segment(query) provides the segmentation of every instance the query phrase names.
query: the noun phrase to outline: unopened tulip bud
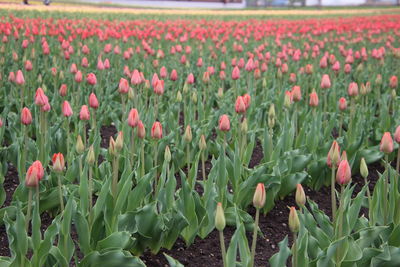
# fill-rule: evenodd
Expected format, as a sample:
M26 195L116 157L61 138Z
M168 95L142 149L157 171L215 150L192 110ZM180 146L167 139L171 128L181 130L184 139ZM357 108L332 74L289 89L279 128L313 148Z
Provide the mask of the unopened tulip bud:
M33 162L33 163L28 169L26 175L25 181L25 185L28 187L36 187L39 185L39 181L44 177L44 170L42 165L40 161L36 160L38 161Z
M368 177L368 168L364 158L362 158L360 164L360 173L361 175L364 179Z
M128 94L128 98L129 100L133 100L135 96L134 93L133 89L130 87L129 86Z
M114 137L110 137L109 143L109 147L108 150L110 154L110 155L114 156L118 155L116 153L115 142L113 138Z
M222 98L224 94L223 90L224 89L220 87L218 90L218 98Z
M122 150L123 146L123 133L124 132L120 131L117 136L116 140L115 141L115 146L116 152L118 152Z
M95 155L93 146L92 144L89 148L89 149L86 160L89 165L92 166L94 165L95 161Z
M297 184L295 198L296 204L300 207L304 206L306 202L306 198L304 190L301 184Z
M300 222L295 207L291 207L290 209L289 218L289 227L291 232L293 233L297 233L299 230L300 226Z
M343 97L342 96L339 100L339 108L341 111L345 111L347 108L347 100Z
M347 159L340 161L340 163L337 171L336 178L337 183L341 185L345 185L349 183L351 179L351 169Z
M198 101L197 94L195 91L192 93L192 97L191 98L193 103L196 104L197 104L197 99Z
M166 146L164 154L164 158L167 163L169 163L171 160L171 153L169 147L170 146Z
M399 125L396 129L394 136L395 141L398 143L400 143L400 127Z
M188 143L190 143L192 140L192 133L190 125L189 124L186 128L184 135L184 141Z
M182 102L182 95L180 91L177 92L176 100L178 103Z
M207 149L206 139L205 141L205 136L203 135L201 135L199 143L199 148L202 152L203 151Z
M390 132L385 132L381 140L380 147L380 151L386 154L390 154L393 150L393 141Z
M361 84L360 93L362 96L365 96L368 92L366 87L365 84Z
M290 107L292 103L292 95L290 91L287 91L285 92L284 105L286 108L290 108Z
M375 80L375 84L379 86L380 85L382 84L382 78L381 74L378 74Z
M53 169L54 171L59 173L63 172L65 165L64 157L62 153L57 153L53 155L52 159Z
M394 88L391 92L391 96L393 100L395 100L397 95L396 92L396 91Z
M187 94L189 90L188 85L186 82L183 87L183 93L186 94Z
M219 120L219 128L220 130L225 132L230 130L230 121L228 116L224 114L224 115L221 116Z
M151 134L152 138L157 139L161 139L162 137L162 126L160 122L156 121L153 125L151 130Z
M82 139L80 135L78 135L75 148L76 148L76 150L78 154L82 154L83 153L85 149Z
M258 184L255 191L253 198L253 205L255 208L260 209L264 206L266 198L265 188L263 183L258 183Z
M225 217L223 209L222 204L220 201L217 205L215 219L215 226L218 231L223 231L226 225Z
M32 122L32 116L30 110L26 107L25 106L22 110L21 115L21 120L22 124L26 125L30 125Z
M142 121L140 119L137 126L138 127L137 130L137 135L139 139L144 139L145 137L145 132L146 134L145 128Z

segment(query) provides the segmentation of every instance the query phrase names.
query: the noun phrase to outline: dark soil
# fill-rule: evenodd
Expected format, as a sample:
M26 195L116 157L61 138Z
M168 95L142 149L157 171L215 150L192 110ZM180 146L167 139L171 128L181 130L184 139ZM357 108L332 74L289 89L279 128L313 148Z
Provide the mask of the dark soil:
M18 173L16 167L10 163L9 162L7 172L5 176L5 180L3 185L6 193L6 197L5 201L1 207L2 208L10 205L12 201L12 197L14 192L20 183L19 182Z
M101 140L100 146L103 148L108 148L109 146L109 141L110 137L114 137L117 133L118 132L115 126L113 125L109 125L111 126L102 126L100 130Z

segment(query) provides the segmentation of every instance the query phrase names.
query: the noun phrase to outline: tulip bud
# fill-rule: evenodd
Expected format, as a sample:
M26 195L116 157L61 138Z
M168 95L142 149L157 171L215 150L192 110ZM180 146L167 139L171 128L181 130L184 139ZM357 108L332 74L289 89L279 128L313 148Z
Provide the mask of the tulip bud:
M396 91L394 88L391 92L391 96L393 100L395 100L397 95L396 92Z
M265 188L263 183L258 183L258 184L255 191L253 198L253 206L258 209L262 208L264 206L266 198Z
M379 86L380 85L382 84L382 78L381 74L378 74L375 80L375 84Z
M300 226L300 222L295 207L291 207L290 209L289 218L289 227L291 232L293 233L297 233L299 230Z
M133 128L137 126L139 121L139 115L137 109L131 109L128 116L128 125Z
M137 127L138 127L137 130L137 135L139 139L144 139L145 137L145 132L146 134L145 128L141 120L139 120Z
M222 204L221 202L218 202L216 210L215 221L215 226L218 231L223 231L226 225L225 217L223 209Z
M286 108L290 108L290 107L292 103L292 95L290 91L287 91L285 92L284 105Z
M120 131L117 136L116 140L115 141L115 151L118 152L122 150L123 146L123 133L124 132Z
M368 168L364 158L361 158L360 167L360 173L361 175L364 179L368 177Z
M89 97L89 106L94 109L97 109L99 107L99 103L95 94L93 93L91 93Z
M339 100L339 108L341 111L345 111L347 108L347 102L345 98L343 97L342 96Z
M396 129L394 136L395 141L398 143L400 143L400 127L399 125Z
M186 128L184 135L184 141L188 143L190 143L192 140L192 133L190 125L189 124Z
M176 97L176 101L179 103L182 102L182 95L180 91L179 90Z
M89 149L86 160L89 165L92 166L94 165L95 161L95 155L93 146L92 144L89 148Z
M30 110L26 107L25 106L22 110L21 115L21 120L22 124L27 125L31 124L32 122L32 116Z
M183 87L183 93L186 94L188 93L189 87L188 89L188 85L186 82Z
M296 204L300 207L304 206L306 202L306 198L304 190L301 184L297 184L296 192L295 197Z
M218 98L222 98L224 94L223 90L224 89L220 87L218 90Z
M44 177L44 170L42 165L40 161L36 160L38 161L33 162L33 163L28 169L26 175L25 181L25 185L28 187L36 187L39 185L39 181Z
M169 147L170 146L166 146L164 154L164 158L167 163L169 163L171 160L171 153Z
M275 111L274 104L271 104L270 109L269 107L268 118L268 125L271 130L274 127L275 123Z
M76 143L75 148L78 154L82 154L84 152L85 148L84 144L83 143L82 139L80 135L78 135Z
M118 155L116 153L115 142L113 138L114 137L110 137L109 143L109 147L108 152L109 150L110 155L114 156Z
M197 99L198 101L197 94L195 91L192 93L192 98L191 98L193 103L196 104L197 104Z
M87 105L83 105L81 108L80 113L80 120L84 121L88 121L90 118L90 113Z
M316 107L318 106L319 102L318 96L316 92L315 91L314 89L313 91L310 95L310 99L309 104L310 106L315 108Z
M336 176L336 180L340 185L344 185L350 182L351 178L351 169L347 160L347 159L343 160L342 160L339 165Z
M133 100L135 96L134 95L133 89L130 87L129 86L128 94L128 98L129 100Z
M162 137L162 126L160 122L156 121L153 125L151 130L151 134L152 138L157 139L161 139Z
M390 154L393 150L393 141L390 132L385 132L381 140L380 147L380 151L386 154Z
M202 152L203 151L207 149L206 139L205 141L205 136L203 135L201 135L199 142L199 148Z
M230 124L229 117L225 114L221 116L219 120L219 128L220 130L225 132L230 130Z
M53 170L60 173L64 170L65 164L64 157L62 153L55 153L52 158Z
M245 113L246 111L246 106L244 100L245 99L241 96L238 96L235 104L235 109L236 113L240 113L238 114Z

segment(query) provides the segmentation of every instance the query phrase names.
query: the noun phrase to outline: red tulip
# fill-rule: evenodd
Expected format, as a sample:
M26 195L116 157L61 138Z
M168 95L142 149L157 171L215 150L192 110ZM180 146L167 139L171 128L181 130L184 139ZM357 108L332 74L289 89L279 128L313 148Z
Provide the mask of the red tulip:
M393 150L393 140L391 136L390 132L385 132L381 140L380 145L380 151L386 154L390 154Z
M253 206L257 208L258 209L262 208L264 205L266 200L266 196L265 187L263 183L258 183L253 197Z
M140 76L139 71L136 69L134 69L131 77L131 84L135 85L139 85L142 81L141 77Z
M249 107L251 102L251 98L249 94L245 94L244 93L243 98L246 108L246 111Z
M164 92L164 80L157 80L154 86L154 92L158 95L162 95Z
M62 84L60 87L59 92L60 96L65 97L67 94L67 86L66 84Z
M82 82L82 72L78 70L75 75L74 79L76 80L74 81L78 83Z
M153 125L151 129L151 137L155 139L161 139L162 137L162 126L160 122L156 121Z
M238 96L235 104L235 109L236 113L244 113L246 110L246 106L244 100L242 96Z
M394 136L395 141L398 143L400 143L400 127L399 125L396 129Z
M343 97L342 96L339 100L339 108L341 111L345 111L347 108L347 102L345 98Z
M138 127L137 134L138 138L143 139L145 138L145 128L141 120L139 120L137 127Z
M62 105L62 110L63 116L68 117L72 116L73 112L71 107L68 101L64 101Z
M178 79L177 71L174 69L171 71L170 78L170 80L175 81Z
M194 82L194 77L192 73L190 73L187 78L186 82L189 84L193 84Z
M232 71L232 80L236 80L240 78L240 71L238 67L239 66L235 66L233 70Z
M220 130L225 132L230 130L230 121L228 116L224 114L224 115L221 116L219 120L219 128Z
M27 71L31 71L33 67L32 68L32 64L30 60L27 60L25 63L25 70Z
M397 88L398 84L398 80L397 76L392 76L390 79L390 81L389 86L394 89Z
M133 128L137 126L139 122L139 115L137 109L134 108L130 110L128 117L128 125Z
M354 82L353 82L349 84L348 89L348 93L350 97L355 96L359 95L358 94L358 84Z
M310 98L309 105L312 107L317 107L319 103L319 101L317 93L314 91L310 94Z
M89 106L94 109L97 109L99 107L99 103L95 94L93 93L91 93L89 97Z
M33 162L33 163L28 169L26 174L25 185L28 187L36 187L39 185L39 181L43 178L44 174L44 170L42 165L40 161L36 160L38 161Z
M297 102L301 100L301 90L300 86L293 86L292 91L292 95L294 103L295 102Z
M32 116L30 110L26 107L25 106L22 110L21 115L21 120L22 124L27 125L31 124L32 122Z
M119 86L118 89L119 93L123 94L127 94L129 91L129 84L127 80L123 78L121 78L119 82Z
M83 105L81 108L80 113L80 120L85 121L89 120L90 118L90 113L87 105Z
M21 70L18 70L15 78L15 83L19 85L24 85L25 83L24 75L23 74Z
M351 169L349 164L347 160L342 160L339 165L336 176L336 180L338 184L343 185L345 185L349 183L351 179Z
M326 74L325 73L322 77L321 82L321 88L324 89L329 89L331 86L331 84L329 76Z
M41 89L43 88L38 88L35 95L35 100L34 100L36 105L40 106L44 106L47 102L48 104L48 99L46 95L45 95L43 90Z
M93 73L89 73L86 78L88 84L92 85L96 85L97 81L96 75Z
M55 153L57 154L53 154L52 161L53 166L53 170L56 172L62 172L64 170L65 164L64 157L62 153Z

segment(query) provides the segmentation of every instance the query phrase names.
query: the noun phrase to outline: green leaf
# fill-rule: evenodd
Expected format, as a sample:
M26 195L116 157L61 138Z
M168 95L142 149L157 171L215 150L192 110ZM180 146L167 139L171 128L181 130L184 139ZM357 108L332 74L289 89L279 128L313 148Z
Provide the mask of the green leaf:
M166 258L170 267L184 267L184 265L183 265L178 261L165 253L162 254L166 257Z
M271 267L279 267L286 266L287 261L290 255L291 255L291 251L288 246L288 236L284 236L286 237L280 242L279 243L279 252L274 254L269 260Z
M130 233L126 231L122 231L124 232L117 232L113 233L104 239L100 241L97 243L97 247L96 249L101 252L104 252L110 250L120 249L124 250L128 250L133 246L134 242L132 238Z

